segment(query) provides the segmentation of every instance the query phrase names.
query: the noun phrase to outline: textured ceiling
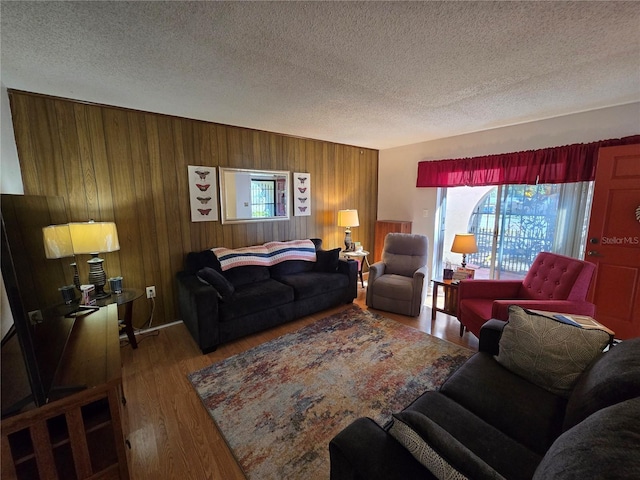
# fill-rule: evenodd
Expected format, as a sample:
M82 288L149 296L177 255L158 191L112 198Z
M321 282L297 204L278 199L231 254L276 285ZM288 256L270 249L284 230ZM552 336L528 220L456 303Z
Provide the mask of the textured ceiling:
M372 148L381 149L589 110L640 101L640 2L146 2L1 2L1 82L8 88L17 89Z

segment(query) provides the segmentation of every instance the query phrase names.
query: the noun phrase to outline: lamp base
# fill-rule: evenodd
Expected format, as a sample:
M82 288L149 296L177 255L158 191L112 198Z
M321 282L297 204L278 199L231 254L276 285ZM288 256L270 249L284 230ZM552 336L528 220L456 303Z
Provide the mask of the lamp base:
M345 247L345 251L349 252L354 250L354 245L352 241L351 232L351 231L348 227L345 231L345 241L344 239Z
M95 289L95 293L92 298L97 299L95 300L106 298L111 296L111 294L104 291L104 285L95 285L94 283Z
M93 254L93 257L87 262L89 265L89 272L88 281L95 286L95 293L93 298L100 299L110 296L111 295L103 290L106 283L106 274L103 268L104 259L98 257L97 254Z
M74 262L70 264L73 270L73 283L75 287L78 291L81 291L80 284L79 275L77 266L76 262Z

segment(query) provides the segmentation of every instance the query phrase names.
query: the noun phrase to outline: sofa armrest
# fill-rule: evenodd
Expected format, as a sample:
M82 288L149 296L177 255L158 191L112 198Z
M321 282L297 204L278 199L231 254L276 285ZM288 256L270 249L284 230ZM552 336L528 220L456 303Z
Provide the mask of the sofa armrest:
M428 470L422 465L398 442L372 420L368 418L358 418L334 437L329 444L330 460L330 480L390 480L435 479Z
M492 355L498 355L499 351L499 343L504 327L507 322L505 321L494 319L488 321L481 327L479 341L479 351L488 353Z
M494 299L499 298L504 299L517 298L523 281L517 280L463 280L459 282L458 291L458 297L460 301L466 298L477 298Z
M219 295L215 288L202 282L193 274L185 272L179 272L176 276L178 292L179 311L182 319L203 353L207 353L216 349L219 342L218 315Z
M447 430L427 416L417 411L406 410L394 415L394 421L388 432L415 455L419 456L428 469L435 473L440 478L471 478L475 480L505 480L503 476Z
M350 302L357 298L358 268L358 264L356 261L340 258L338 264L338 273L340 273L349 276L349 282L348 293L347 291L345 302Z
M508 310L510 305L517 305L529 310L533 309L547 311L562 313L592 316L595 314L595 305L588 302L564 300L526 300L515 299L511 300L494 300L492 308L492 318L503 320L507 321L509 315Z
M423 284L424 280L428 273L428 269L425 265L414 272L413 276L414 282L417 281Z

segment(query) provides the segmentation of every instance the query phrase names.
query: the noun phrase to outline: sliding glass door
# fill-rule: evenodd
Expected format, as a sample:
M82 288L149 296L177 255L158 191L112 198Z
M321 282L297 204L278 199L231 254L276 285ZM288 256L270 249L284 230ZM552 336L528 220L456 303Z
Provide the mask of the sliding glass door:
M435 244L440 247L435 259L436 278L446 264L459 265L461 260L460 255L451 253L450 249L455 233L475 233L479 251L467 256L468 267L476 269L475 278L498 278L507 279L524 277L536 255L541 251L549 251L580 258L584 248L592 188L592 182L566 184L514 185L476 187L457 187L440 189L439 227Z

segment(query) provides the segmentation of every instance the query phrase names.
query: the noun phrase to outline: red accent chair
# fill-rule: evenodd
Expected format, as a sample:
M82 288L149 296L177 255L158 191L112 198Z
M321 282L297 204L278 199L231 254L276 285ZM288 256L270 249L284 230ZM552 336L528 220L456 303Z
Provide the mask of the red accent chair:
M458 290L458 318L461 324L461 336L465 328L478 337L483 324L490 319L508 320L508 309L510 305L518 305L524 308L594 316L595 305L586 301L586 297L596 267L591 263L569 257L546 252L542 252L537 255L524 280L461 280Z

